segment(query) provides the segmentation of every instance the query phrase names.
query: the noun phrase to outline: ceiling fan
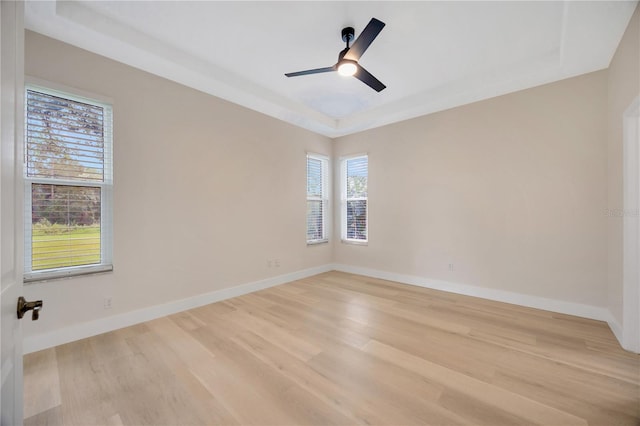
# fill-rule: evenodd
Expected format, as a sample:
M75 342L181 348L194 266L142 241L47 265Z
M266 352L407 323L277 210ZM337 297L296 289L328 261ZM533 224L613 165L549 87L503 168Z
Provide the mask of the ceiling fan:
M339 53L338 62L333 66L289 73L284 74L288 77L291 77L337 71L344 76L353 76L378 92L381 91L387 87L359 64L358 61L362 55L371 44L385 26L385 23L373 17L356 40L349 46L354 37L354 28L348 26L342 30L342 40L346 42L346 48Z

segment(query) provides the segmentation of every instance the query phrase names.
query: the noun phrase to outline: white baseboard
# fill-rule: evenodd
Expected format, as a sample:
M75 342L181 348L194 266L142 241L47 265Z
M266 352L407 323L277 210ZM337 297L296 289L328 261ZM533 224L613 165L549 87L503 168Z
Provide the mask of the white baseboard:
M429 279L417 276L401 274L360 267L338 264L334 264L333 269L339 271L378 278L432 289L476 297L550 311L608 322L613 317L606 308L528 295L507 291L450 282L449 281Z
M606 308L528 295L512 292L425 278L421 277L341 264L328 264L245 284L142 309L106 317L92 321L67 327L47 333L30 336L24 339L23 350L25 354L45 349L118 329L197 307L239 296L304 278L333 270L367 276L438 290L482 298L602 321L607 323L620 343L622 342L623 330L621 326Z
M137 310L105 317L84 323L71 326L50 332L26 337L23 342L23 353L27 354L52 347L100 334L201 306L232 298L322 273L333 270L333 265L328 264L320 266L244 284L183 299L160 305L152 306Z
M378 278L437 290L477 297L485 299L508 303L596 320L606 322L623 349L639 354L638 348L625 344L623 328L607 308L576 303L506 291L450 282L449 281L429 279L417 276L401 274L361 267L339 264L333 264L331 269L339 271Z
M614 335L618 341L622 346L623 338L623 329L621 325L609 311L607 311L608 317L605 321L606 321L612 331Z

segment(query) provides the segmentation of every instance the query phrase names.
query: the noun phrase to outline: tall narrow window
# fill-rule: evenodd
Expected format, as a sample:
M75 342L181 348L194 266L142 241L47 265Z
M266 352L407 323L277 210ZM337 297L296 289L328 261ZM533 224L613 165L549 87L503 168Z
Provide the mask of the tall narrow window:
M31 281L111 270L112 212L112 108L107 104L40 87L28 86L26 93L25 160L25 281Z
M328 199L328 158L324 156L313 154L307 154L307 243L312 244L324 242L328 241L327 217Z
M366 154L362 156L353 157L343 159L341 163L342 221L342 240L348 242L368 242L368 158Z

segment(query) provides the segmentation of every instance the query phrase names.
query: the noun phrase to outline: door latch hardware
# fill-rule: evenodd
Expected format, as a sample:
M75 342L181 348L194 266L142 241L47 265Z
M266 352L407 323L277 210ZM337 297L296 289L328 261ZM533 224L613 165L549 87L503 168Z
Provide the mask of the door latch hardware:
M21 295L18 300L17 309L17 315L20 320L24 315L27 311L32 310L32 321L38 320L39 316L39 312L42 308L43 304L42 300L35 301L31 302L27 302Z

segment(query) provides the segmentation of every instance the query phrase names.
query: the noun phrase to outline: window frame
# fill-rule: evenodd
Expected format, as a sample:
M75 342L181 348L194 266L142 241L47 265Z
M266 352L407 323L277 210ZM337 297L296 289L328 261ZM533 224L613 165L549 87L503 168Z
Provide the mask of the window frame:
M24 88L25 99L24 106L24 114L23 167L22 176L24 191L24 211L23 216L24 222L24 267L23 282L28 283L113 271L113 103L111 99L72 88L26 76ZM33 177L27 176L28 106L26 94L28 90L101 107L104 112L104 136L103 140L104 149L103 182L79 180ZM100 210L100 263L96 264L53 268L32 271L32 184L44 184L60 186L90 187L101 189Z
M369 239L369 201L368 196L369 188L369 159L367 153L363 153L340 157L340 179L341 201L341 242L343 243L357 245L368 245ZM347 163L351 160L359 159L362 158L366 158L367 162L367 196L363 197L347 198ZM366 201L366 208L365 215L366 227L365 229L366 239L356 239L347 237L347 209L348 201L359 201L361 200Z
M307 226L306 225L307 237L308 235L308 207L309 201L322 201L322 222L323 236L319 239L306 240L307 245L313 245L327 243L329 242L330 228L330 221L329 216L330 211L329 207L330 199L330 176L329 172L330 168L330 157L325 155L309 152L307 152L306 159L306 168L307 194L306 198L307 210L306 220ZM309 197L308 192L309 166L309 159L314 159L320 161L321 165L322 193L320 197Z

